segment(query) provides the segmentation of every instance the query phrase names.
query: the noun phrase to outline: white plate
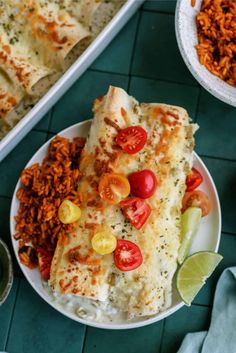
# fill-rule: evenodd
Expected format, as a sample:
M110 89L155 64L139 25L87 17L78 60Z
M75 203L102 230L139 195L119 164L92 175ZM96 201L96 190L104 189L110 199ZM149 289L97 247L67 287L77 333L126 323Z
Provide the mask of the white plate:
M217 98L235 107L236 107L236 88L228 84L216 76L212 74L206 69L204 65L201 65L198 59L197 53L195 46L198 42L197 37L196 16L200 9L202 0L196 0L195 8L191 6L191 0L178 0L176 8L175 17L175 28L178 45L182 56L186 64L190 71L199 83L207 90L213 95Z
M121 323L108 322L106 323L96 322L86 319L81 319L74 313L72 313L63 308L56 306L56 303L43 287L38 269L31 270L20 263L18 255L18 243L13 236L15 232L15 223L14 218L17 213L19 205L16 195L17 191L21 186L20 180L19 180L15 189L12 201L10 215L10 227L14 251L19 264L24 274L28 281L38 294L49 304L66 316L76 321L92 326L109 329L125 329L143 326L156 322L168 316L176 311L184 305L174 288L173 291L173 302L171 307L165 311L149 318L145 319L138 318L136 321L129 322L125 321ZM219 201L216 189L213 181L207 169L199 157L194 152L194 165L201 173L204 179L204 181L200 189L206 192L210 198L212 206L212 209L210 215L202 219L201 225L191 249L191 253L202 250L218 251L221 231L221 214ZM76 124L60 132L60 135L71 139L78 136L87 137L91 122L91 120ZM35 163L41 163L47 153L50 142L49 140L39 149L31 159L26 166L27 167Z

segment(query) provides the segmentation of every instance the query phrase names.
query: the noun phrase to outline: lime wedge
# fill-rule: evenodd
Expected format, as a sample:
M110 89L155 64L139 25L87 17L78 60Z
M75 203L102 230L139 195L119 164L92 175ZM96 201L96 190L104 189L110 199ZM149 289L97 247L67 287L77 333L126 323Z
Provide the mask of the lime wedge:
M182 264L184 260L187 256L189 252L190 247L195 236L199 228L201 220L202 214L201 208L197 207L190 207L182 214L181 219L181 243L178 254L178 260L179 264Z
M192 255L187 258L179 269L177 273L176 280L176 285L179 293L183 301L189 306L199 291L205 283L207 278L211 275L219 263L223 258L221 255L213 252L205 251L201 251L203 252L198 252Z

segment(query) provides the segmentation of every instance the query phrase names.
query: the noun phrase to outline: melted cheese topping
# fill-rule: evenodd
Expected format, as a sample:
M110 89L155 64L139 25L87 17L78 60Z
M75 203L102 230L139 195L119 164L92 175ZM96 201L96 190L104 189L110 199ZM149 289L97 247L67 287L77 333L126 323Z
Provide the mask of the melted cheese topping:
M121 311L127 312L129 318L141 315L151 315L167 308L171 305L172 280L177 264L177 257L179 245L180 223L182 200L185 190L185 179L191 168L191 155L193 147L193 127L189 122L187 112L182 108L160 104L140 104L120 88L110 87L107 95L96 100L93 109L95 114L86 145L83 152L80 168L84 176L79 186L79 194L82 201L83 213L76 236L69 236L69 242L64 246L58 245L53 261L50 283L55 290L63 294L70 293L95 299L109 301ZM139 230L135 229L124 217L118 205L108 205L100 199L97 190L99 179L106 172L122 173L126 175L142 169L150 169L157 175L158 187L154 195L146 201L151 206L152 212L144 226ZM143 256L143 264L135 270L128 272L122 272L115 267L112 255L101 256L94 253L91 248L91 239L93 235L104 227L109 230L119 239L127 239L139 245ZM121 150L114 149L114 139L117 133L117 127L124 128L131 125L140 125L148 132L148 140L144 148L139 152L130 156ZM60 282L66 280L67 286L62 288ZM74 275L78 275L77 282L73 282ZM85 256L89 263L80 261ZM70 255L72 251L76 252L73 259Z

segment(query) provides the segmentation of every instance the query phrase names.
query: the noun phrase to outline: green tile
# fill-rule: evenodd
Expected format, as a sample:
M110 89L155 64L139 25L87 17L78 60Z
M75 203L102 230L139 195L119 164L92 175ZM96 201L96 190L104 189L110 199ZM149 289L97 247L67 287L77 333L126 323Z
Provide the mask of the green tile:
M48 131L49 126L50 122L51 112L50 110L40 121L34 128L35 130Z
M208 329L210 320L211 309L207 307L192 306L190 307L184 307L171 316L165 320L164 331L162 345L162 349L161 353L173 353L177 351L183 339L187 333L200 331Z
M222 236L219 251L220 254L224 257L222 261L219 265L219 272L221 273L224 269L229 267L236 266L236 260L235 251L232 251L232 249L236 249L236 236L234 235L224 234L223 232Z
M212 275L208 280L195 299L193 303L207 305L212 305L214 296L215 290L216 285L219 278L225 268L233 266L236 266L236 261L235 252L231 250L236 248L236 236L222 233L220 245L218 252L224 257Z
M0 190L0 196L7 196L12 197L13 192L16 184L21 172L24 168L26 164L33 155L41 146L45 141L46 137L46 133L34 131L31 131L0 164L0 173L1 177Z
M198 153L211 156L232 159L236 159L236 141L235 137L236 131L236 108L226 104L217 99L203 89L201 89L200 99L199 104L197 117L197 121L200 127L200 131L197 134L197 142L196 147Z
M56 353L60 352L73 353L78 353L82 352L85 330L85 326L78 323L65 317L59 313L44 301L39 296L23 278L21 280L18 297L17 298L14 315L7 345L6 350L11 353L30 353L34 352L41 353Z
M88 327L84 350L83 353L107 353L112 351L116 353L159 353L161 338L162 333L163 321L141 328L129 330L122 330L114 331L97 329Z
M92 117L92 104L94 99L98 96L100 96L106 93L110 85L114 85L127 89L128 81L128 77L119 75L91 71L87 71L72 87L55 106L53 112L50 130L53 132L58 132L63 129L69 126Z
M215 182L218 192L220 200L222 211L222 228L223 232L236 233L236 222L235 211L236 189L236 185L235 181L236 175L236 162L227 161L218 159L208 158L202 158L209 170Z
M18 264L16 260L15 255L13 251L11 239L9 224L9 220L10 210L11 200L7 198L0 197L0 228L1 232L0 236L5 242L7 244L12 257L13 264L14 274L18 276L22 276L22 273Z
M176 0L149 0L145 2L143 8L144 10L148 10L161 12L168 13L174 13L175 11L176 4Z
M94 69L112 72L124 74L128 74L129 72L130 64L133 48L136 31L139 13L137 13L128 23L115 38L111 43L93 64L92 67Z
M186 83L197 85L197 83L188 70L179 52L175 36L174 21L174 16L172 15L147 12L142 12L140 24L135 48L134 61L132 67L132 74L145 77L161 79L175 82Z
M15 278L14 281L12 288L8 297L2 306L0 306L0 351L4 351L6 347L7 338L11 320L13 312L15 300L17 292L18 283L18 279Z
M185 108L188 112L192 118L194 118L197 106L197 100L199 89L196 87L173 83L154 80L140 78L136 77L132 77L130 87L130 94L134 95L137 99L143 102L158 102L162 103L178 105Z

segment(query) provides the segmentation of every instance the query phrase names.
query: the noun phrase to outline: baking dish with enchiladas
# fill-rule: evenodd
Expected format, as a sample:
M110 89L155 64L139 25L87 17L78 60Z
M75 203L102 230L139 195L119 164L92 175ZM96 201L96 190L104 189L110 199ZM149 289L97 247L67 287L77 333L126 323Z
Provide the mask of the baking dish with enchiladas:
M2 160L44 115L97 57L143 2L142 0L79 0L75 2L71 0L58 0L43 1L27 0L21 1L17 0L1 1L0 12L0 140L0 160Z
M14 193L11 210L11 228L14 249L24 273L31 284L44 299L64 314L80 322L104 328L128 328L142 326L162 319L182 306L183 302L176 290L174 278L178 265L183 263L187 255L199 251L218 251L221 223L218 196L213 182L204 164L194 152L194 134L197 126L191 122L185 109L165 104L141 103L118 87L110 87L106 95L95 100L93 107L93 120L77 124L61 132L60 136L46 143L29 162L22 174ZM86 143L80 144L80 154L75 154L73 144L69 145L68 139L86 138ZM199 222L195 236L190 239L190 231L195 223ZM66 173L71 176L70 182L64 177Z

